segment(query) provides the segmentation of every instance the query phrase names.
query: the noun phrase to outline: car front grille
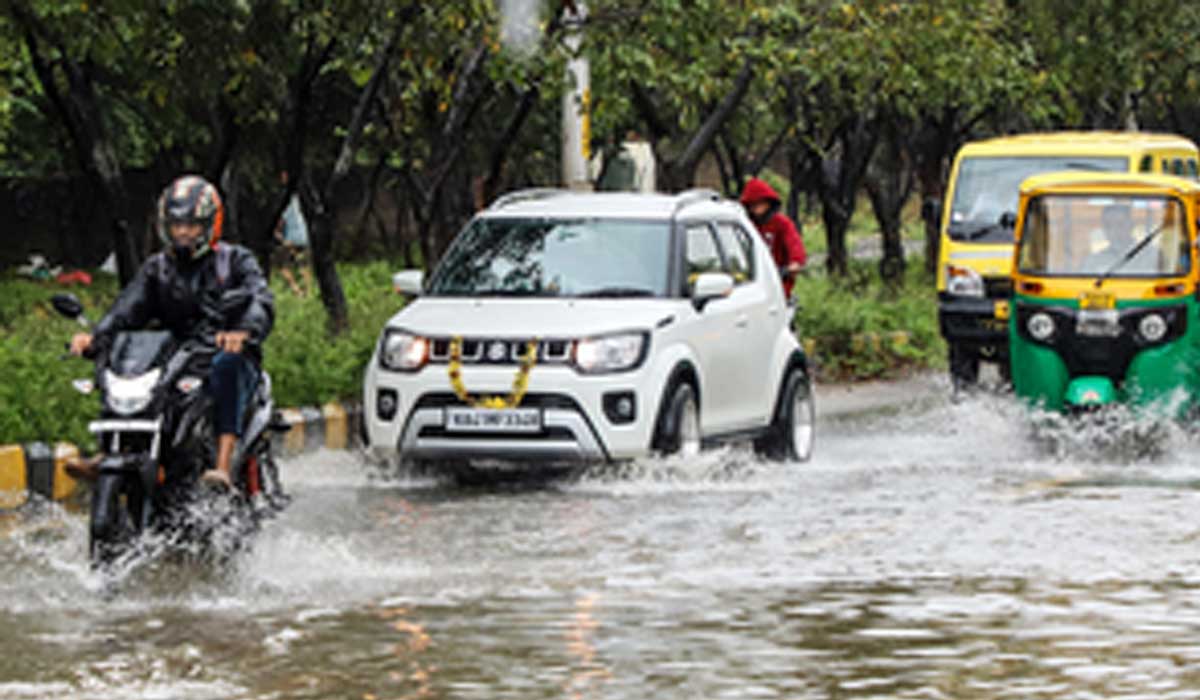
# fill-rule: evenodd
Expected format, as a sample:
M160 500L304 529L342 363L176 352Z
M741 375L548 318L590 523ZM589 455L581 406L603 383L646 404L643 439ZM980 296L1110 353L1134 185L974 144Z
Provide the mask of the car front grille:
M510 338L464 338L462 345L462 365L518 365L526 353L530 339ZM547 365L563 365L570 363L572 351L572 341L556 339L538 341L538 364ZM431 338L430 363L447 364L450 360L450 349L453 339L446 337Z

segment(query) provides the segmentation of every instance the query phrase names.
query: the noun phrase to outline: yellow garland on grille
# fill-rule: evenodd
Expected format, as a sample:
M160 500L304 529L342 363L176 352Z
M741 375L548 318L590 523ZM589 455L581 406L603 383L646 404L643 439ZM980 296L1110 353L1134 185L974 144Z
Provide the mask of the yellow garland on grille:
M512 392L506 396L489 396L477 398L470 395L462 381L462 362L463 340L461 336L455 336L450 343L448 373L451 385L457 398L468 406L489 409L506 409L519 407L527 391L530 373L537 361L539 342L536 338L527 343L525 355L520 358L519 369L512 386Z

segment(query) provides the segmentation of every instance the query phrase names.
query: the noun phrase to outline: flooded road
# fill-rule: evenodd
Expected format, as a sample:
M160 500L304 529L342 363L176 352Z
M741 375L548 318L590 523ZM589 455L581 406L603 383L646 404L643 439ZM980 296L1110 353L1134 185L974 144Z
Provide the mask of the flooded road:
M0 698L630 698L1200 698L1200 442L1168 433L1159 458L1129 463L1074 445L1058 455L1031 445L1027 416L1004 398L984 397L958 404L928 399L888 411L824 421L813 464L778 467L760 464L738 449L705 455L701 465L650 463L565 484L469 490L430 482L373 480L349 455L321 454L286 463L284 472L296 501L229 573L162 561L134 573L112 600L99 599L100 582L86 567L84 517L61 512L0 522Z

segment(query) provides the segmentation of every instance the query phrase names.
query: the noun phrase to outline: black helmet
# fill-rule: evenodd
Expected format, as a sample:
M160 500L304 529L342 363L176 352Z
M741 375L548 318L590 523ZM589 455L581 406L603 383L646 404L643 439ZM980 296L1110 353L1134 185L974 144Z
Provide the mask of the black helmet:
M164 244L174 249L177 255L190 254L193 259L201 257L216 246L222 231L224 210L221 199L214 185L198 175L186 175L177 179L164 189L158 201L157 226L159 235ZM189 249L176 249L170 230L172 223L199 223L202 228L202 235Z

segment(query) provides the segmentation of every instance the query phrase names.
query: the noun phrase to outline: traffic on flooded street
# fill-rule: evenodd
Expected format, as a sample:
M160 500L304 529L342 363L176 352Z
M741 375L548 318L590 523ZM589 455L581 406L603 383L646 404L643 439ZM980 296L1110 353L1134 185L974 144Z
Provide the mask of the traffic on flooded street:
M1200 527L1193 522L1200 472L1191 456L1198 442L1171 422L1155 433L1157 457L1131 461L1118 454L1097 454L1077 432L1051 449L1029 437L1035 422L1016 398L986 393L951 402L943 379L921 378L904 387L902 399L869 405L831 390L819 448L809 463L772 464L741 445L689 457L652 458L567 480L472 487L427 478L379 475L350 453L324 451L280 464L295 502L225 568L165 557L136 563L117 575L87 566L86 514L52 505L3 521L0 629L0 697L9 698L795 698L1197 697L1200 611Z

